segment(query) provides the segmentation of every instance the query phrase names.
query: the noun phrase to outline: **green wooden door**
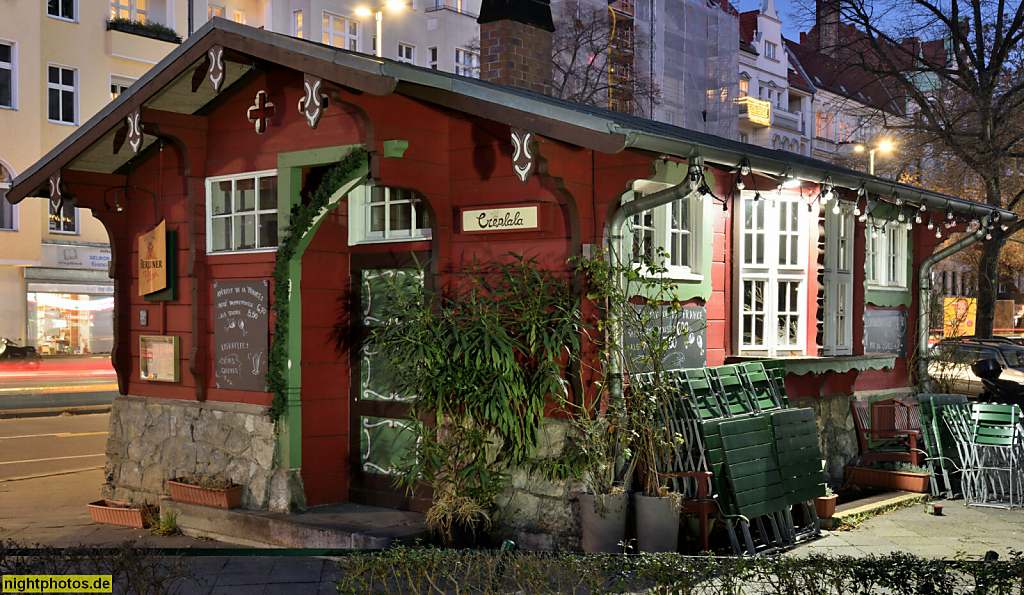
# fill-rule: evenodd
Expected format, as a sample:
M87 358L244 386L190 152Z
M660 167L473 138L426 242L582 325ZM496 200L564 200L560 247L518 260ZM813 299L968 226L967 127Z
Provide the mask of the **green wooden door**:
M373 505L412 510L426 510L430 499L420 491L408 495L404 488L394 486L394 464L403 458L415 439L414 429L420 422L410 417L410 402L414 396L401 394L394 390L386 360L364 341L369 329L380 320L380 314L384 304L395 295L395 291L423 283L417 271L406 264L375 257L358 257L353 255L352 281L353 339L351 355L353 380L350 441L351 463L350 501Z

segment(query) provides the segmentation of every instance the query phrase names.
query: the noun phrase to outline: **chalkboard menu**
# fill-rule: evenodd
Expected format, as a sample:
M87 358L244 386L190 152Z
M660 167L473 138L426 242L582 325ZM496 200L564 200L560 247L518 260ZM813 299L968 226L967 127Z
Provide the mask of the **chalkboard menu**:
M243 280L245 281L214 282L214 307L213 311L215 379L217 388L233 390L265 391L269 335L268 280Z
M663 356L663 370L691 368L702 368L706 366L706 311L704 307L686 306L679 308L665 305L658 308L651 321L654 326L644 331L648 337L653 330L658 329L662 337L675 335L674 343ZM636 329L626 327L626 347L628 355L634 363L632 369L640 372L651 371L652 367L641 342L647 338ZM645 306L633 306L638 309Z
M864 314L864 334L863 341L865 354L894 354L905 358L907 351L907 338L908 312L899 310L866 310Z

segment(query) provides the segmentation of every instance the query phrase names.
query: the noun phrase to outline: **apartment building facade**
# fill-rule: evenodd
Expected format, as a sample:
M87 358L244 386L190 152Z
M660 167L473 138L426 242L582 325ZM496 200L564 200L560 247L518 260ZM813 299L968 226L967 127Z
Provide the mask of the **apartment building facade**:
M113 284L107 273L110 254L108 235L88 209L77 209L69 197L54 203L32 200L16 206L3 199L13 179L64 139L177 46L176 42L150 38L151 32L109 26L113 18L147 22L179 31L187 30L186 3L173 0L113 0L109 3L80 0L49 0L45 2L3 2L4 18L0 20L0 130L5 131L0 137L0 337L35 346L44 354L79 354L111 351L112 342Z

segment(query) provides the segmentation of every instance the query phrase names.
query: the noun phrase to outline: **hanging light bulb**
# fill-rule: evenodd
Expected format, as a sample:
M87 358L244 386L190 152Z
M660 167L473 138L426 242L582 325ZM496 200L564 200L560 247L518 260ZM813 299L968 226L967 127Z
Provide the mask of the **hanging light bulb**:
M925 212L927 210L927 206L925 202L922 202L919 208L920 213L921 212Z
M927 229L930 230L934 229L935 228L935 224L934 223L930 218L929 221L927 225Z
M858 220L861 222L865 222L867 218L867 213L863 213L859 216Z
M832 212L833 214L838 215L839 215L841 211L840 207L839 200L836 200L833 205Z
M736 187L741 190L745 189L745 184L742 180L742 178L738 178L736 182Z
M859 201L858 199L855 203L853 211L853 215L858 217L861 213L859 206Z
M749 175L751 171L750 168L749 163L744 159L745 160L741 163L740 170L740 174L743 175Z
M893 196L895 204L898 206L902 206L903 202L902 198L900 197L898 192L894 192Z
M759 201L763 198L762 197L758 191L755 191L754 201Z
M992 239L992 235L991 232L987 232L985 236L985 240L990 240Z
M903 211L901 209L900 211L897 218L897 219L899 222L903 222L905 220L905 216Z
M922 218L920 214L920 212L919 212L915 215L914 219L914 223L919 224L923 223L922 222Z
M936 230L935 236L937 239L941 239L942 235L941 230L942 229L938 228Z
M954 214L952 208L948 206L946 213L946 219L951 220L954 218Z
M913 229L913 225L911 221L908 219L905 224L905 228L907 231L911 231Z
M871 236L873 239L878 237L878 232L876 227L874 226L872 226L872 231Z
M1000 226L1000 229L1004 232L1008 231L1009 227L1006 223L1002 223Z

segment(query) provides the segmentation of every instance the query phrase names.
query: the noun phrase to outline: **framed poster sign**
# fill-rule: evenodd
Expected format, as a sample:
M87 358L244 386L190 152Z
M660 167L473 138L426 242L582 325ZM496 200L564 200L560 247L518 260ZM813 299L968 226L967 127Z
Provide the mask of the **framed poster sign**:
M179 382L179 336L162 336L142 335L140 339L140 379L149 381L170 382Z

